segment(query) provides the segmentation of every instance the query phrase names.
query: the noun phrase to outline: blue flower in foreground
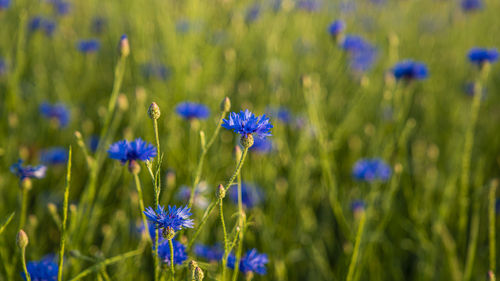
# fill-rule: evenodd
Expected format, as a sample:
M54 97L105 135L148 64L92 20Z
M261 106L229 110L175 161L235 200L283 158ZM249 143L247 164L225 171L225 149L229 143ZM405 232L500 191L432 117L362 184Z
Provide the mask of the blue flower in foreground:
M210 113L210 111L207 106L201 104L189 102L184 102L177 105L175 111L176 109L176 113L185 119L189 120L196 119L205 119L209 117Z
M328 31L331 36L336 37L337 37L344 32L345 28L345 23L341 20L336 20L330 24L328 28Z
M224 119L222 126L223 127L229 130L232 130L236 133L240 134L241 136L256 135L257 137L264 138L271 135L270 131L273 126L270 122L269 118L264 115L261 117L256 116L248 110L240 111L240 113L231 112L228 119Z
M461 2L461 6L463 11L468 12L475 11L481 9L483 6L482 0L462 0Z
M253 272L262 275L266 274L267 271L265 266L269 261L267 254L259 254L256 249L253 249L248 252L241 258L240 263L239 270L244 273ZM235 256L231 254L232 255L228 256L227 265L229 268L234 269L235 261L236 261Z
M0 0L0 10L6 9L10 6L10 2L12 1L9 0Z
M481 66L486 63L493 63L497 61L499 57L499 53L497 49L495 48L488 49L486 48L477 48L477 47L471 49L468 54L468 58L470 62L479 66Z
M271 152L273 149L273 143L270 139L266 138L264 139L260 138L256 138L254 141L253 147L252 145L249 150L253 152L261 154L265 154Z
M392 72L394 76L397 80L403 79L408 80L422 80L428 78L428 71L427 67L424 63L418 62L411 60L405 60L398 63L392 68Z
M391 174L391 167L382 160L375 158L373 159L363 159L356 162L353 168L352 173L353 177L357 180L369 182L376 181L374 180L386 181L390 178Z
M51 36L54 32L56 28L56 23L52 20L48 19L38 16L36 16L29 21L28 27L31 32L34 32L38 30L42 30L47 36Z
M126 140L119 141L112 144L108 150L109 158L119 160L124 165L128 160L129 162L136 161L146 161L157 156L157 151L156 147L151 144L146 142L139 138L135 140L130 142Z
M174 256L174 264L180 265L186 260L187 260L186 246L179 242L173 239L172 240ZM168 265L170 265L170 257L171 259L169 242L165 239L158 247L158 255L162 261ZM154 252L154 247L153 250Z
M245 207L250 208L251 208L260 203L263 197L262 190L258 187L252 184L243 182L241 186L242 199L242 203ZM234 204L238 204L238 190L237 185L233 185L233 186L229 191L229 195L231 200Z
M168 210L167 212L163 206L158 205L155 211L151 206L145 209L144 213L150 222L154 225L163 230L169 227L173 229L174 231L178 231L184 228L193 228L194 224L194 220L189 218L192 214L190 213L190 209L186 206L177 208L176 206L168 206Z
M211 262L217 262L222 260L224 254L224 250L223 249L220 245L208 246L198 244L194 246L194 252L196 256L203 258Z
M89 53L93 53L98 51L100 47L100 42L96 39L90 39L86 40L80 40L77 44L77 49L81 52L86 54Z
M39 179L45 177L46 170L46 166L42 165L34 166L28 166L30 165L23 167L22 165L23 161L19 160L18 162L14 164L10 167L10 171L20 178L21 181L27 178L35 178Z
M60 127L65 127L69 122L70 113L66 106L62 104L50 104L45 102L41 104L39 108L40 112L44 117L55 120L57 121Z
M48 255L44 257L39 261L32 261L27 263L27 270L30 276L32 281L56 281L58 273L58 266L55 260L53 255ZM25 281L27 279L25 275L24 272L21 272L21 275Z
M67 162L68 158L68 153L67 149L60 147L54 147L56 148L47 149L42 151L40 156L41 160L42 163L55 165L58 164L64 164Z

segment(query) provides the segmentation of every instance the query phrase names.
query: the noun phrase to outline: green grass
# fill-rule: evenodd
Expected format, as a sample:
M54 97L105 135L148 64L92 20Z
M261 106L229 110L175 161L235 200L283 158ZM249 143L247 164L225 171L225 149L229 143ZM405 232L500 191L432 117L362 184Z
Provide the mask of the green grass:
M494 63L482 84L487 93L483 99L467 97L463 92L464 84L479 79L480 72L467 61L466 54L471 47L500 47L499 1L486 0L485 9L465 15L456 1L410 0L374 5L367 1L355 1L355 11L341 11L337 2L324 1L323 9L314 13L296 9L290 0L282 0L280 11L273 11L271 1L262 1L260 16L251 23L244 18L253 1L147 0L74 1L69 15L55 16L51 5L44 1L18 0L0 12L0 55L7 63L7 71L0 79L0 280L21 280L21 253L15 243L22 212L22 187L8 168L20 158L33 165L39 164L39 150L53 146L72 147L71 174L65 165L50 166L44 179L34 180L27 196L27 215L24 229L30 239L25 254L29 262L66 247L62 280L153 280L155 275L152 244L135 230L142 221L134 176L117 161L108 158L106 151L111 142L141 137L156 146L155 128L147 112L152 101L159 105L158 138L163 160L152 163L151 173L143 163L139 175L145 206L154 206L156 185L161 186L160 205L189 204L175 196L182 186L198 182L207 183L206 199L214 201L203 227L199 228L206 209L194 207L195 228L182 231L177 238L186 245L224 243L234 251L255 249L270 256L266 276L254 275L254 280L347 280L455 280L485 280L488 271L498 269L494 203L500 160L500 106L500 66ZM227 95L231 101L231 111L248 109L260 116L270 108L285 107L304 122L303 128L272 118L274 151L264 155L249 152L240 174L241 180L261 186L266 197L263 202L240 217L238 205L224 198L225 228L223 232L215 195L218 184L226 184L238 163L234 151L240 137L223 128L211 142L221 117L220 104ZM345 20L348 34L358 34L377 46L378 58L374 68L361 77L350 72L345 55L327 33L327 26L335 19ZM389 163L394 171L388 183L361 183L352 179L351 168L358 159L379 156ZM427 80L405 85L392 81L387 71L404 57L427 63L431 74ZM40 116L38 106L44 101L65 103L71 110L71 123L63 130ZM175 114L175 105L186 100L203 103L212 110L206 121L187 122ZM197 260L207 280L221 280L222 266L198 259L190 249L188 260L175 268L176 280L187 280L189 260ZM28 31L29 20L38 14L55 20L58 26L52 37ZM170 74L167 80L142 76L141 65L150 61L168 66ZM102 46L96 54L83 55L74 47L79 39L98 38ZM131 56L120 59L117 48L120 35L128 34ZM92 135L105 135L102 147L94 154L85 146ZM97 16L107 19L105 31L98 35L91 31L92 19ZM359 198L368 204L362 218L351 211L350 203ZM167 281L170 277L170 267L163 263L158 274ZM189 22L189 30L183 33L178 30L179 21ZM201 129L210 145L200 145ZM69 208L64 207L65 190L69 190ZM478 106L477 123L473 119L473 103ZM233 270L227 269L226 280L233 277ZM49 204L55 204L57 213L50 212ZM64 244L60 241L62 231L66 232ZM394 118L385 117L392 110Z

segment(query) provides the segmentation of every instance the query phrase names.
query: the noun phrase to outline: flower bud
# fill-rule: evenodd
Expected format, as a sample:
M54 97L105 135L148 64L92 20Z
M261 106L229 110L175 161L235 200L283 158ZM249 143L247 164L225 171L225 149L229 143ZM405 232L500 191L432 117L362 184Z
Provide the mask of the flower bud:
M226 190L224 188L222 184L219 184L219 185L217 189L216 195L218 199L222 199L224 198L226 194Z
M204 279L204 275L203 271L200 267L196 267L195 270L194 274L195 276L195 281L202 281Z
M240 140L240 143L244 148L248 148L252 147L254 143L254 139L252 134L246 134L248 135L243 135Z
M29 241L28 237L25 232L21 229L17 234L16 240L17 246L21 249L23 249L28 245Z
M166 228L164 233L164 237L168 240L172 240L175 236L175 230L171 227L170 226Z
M198 263L196 261L192 260L189 262L189 267L190 271L194 272L192 271L194 271L197 266L198 268Z
M158 120L160 116L160 109L158 105L154 102L152 102L148 110L148 114L150 118L154 120Z
M141 168L139 163L136 162L138 161L132 160L129 163L128 168L129 172L130 172L135 175L136 174L138 174L140 172Z
M221 105L221 111L225 112L229 112L231 107L231 102L229 98L227 97L225 97L222 102Z
M121 36L119 43L119 52L122 57L127 57L130 53L130 48L128 38L125 34Z

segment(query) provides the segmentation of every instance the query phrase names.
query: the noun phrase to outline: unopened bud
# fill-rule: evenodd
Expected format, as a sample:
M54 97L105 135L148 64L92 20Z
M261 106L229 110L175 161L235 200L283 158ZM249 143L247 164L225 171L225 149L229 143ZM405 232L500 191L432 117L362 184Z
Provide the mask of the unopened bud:
M138 161L132 160L129 163L128 168L129 172L130 172L135 175L136 174L138 174L140 172L141 168L139 163L136 162Z
M25 232L21 229L17 234L16 240L17 246L21 249L23 249L28 245L29 241L28 237Z
M229 98L227 97L225 97L222 102L221 105L221 110L224 112L229 112L231 107L231 102Z
M222 184L218 184L220 185L218 186L216 194L218 199L223 199L225 197L226 193L226 191Z
M161 114L159 106L154 102L152 102L148 110L148 114L150 118L154 120L158 120Z
M165 229L164 235L167 240L172 240L175 236L175 230L171 227L170 226Z
M122 57L127 57L130 53L130 47L127 35L126 36L125 34L121 36L119 43L119 52Z
M248 148L252 147L254 143L254 139L252 134L246 134L248 135L243 135L240 140L240 143L244 148Z
M194 271L197 266L198 268L198 263L196 261L192 260L189 262L189 267L190 271Z
M204 279L204 275L203 271L200 267L196 267L195 270L194 274L195 276L195 281L202 281Z

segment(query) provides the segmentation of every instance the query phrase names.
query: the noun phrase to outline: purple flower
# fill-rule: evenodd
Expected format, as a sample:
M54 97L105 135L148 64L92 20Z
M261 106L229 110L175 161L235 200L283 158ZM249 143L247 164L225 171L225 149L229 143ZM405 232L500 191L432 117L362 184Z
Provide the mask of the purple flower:
M263 193L261 189L255 185L249 183L243 182L241 186L242 199L242 203L246 208L251 208L260 203L263 197ZM229 191L229 195L231 200L234 204L238 204L238 190L237 185L233 185L233 186Z
M423 63L418 62L411 60L405 60L398 63L392 68L392 73L397 80L405 79L403 80L422 80L428 78L428 71L427 66Z
M345 28L345 24L344 21L340 20L336 20L330 24L328 28L328 31L330 35L336 38L337 37L344 32Z
M186 246L179 242L173 239L172 240L174 256L174 264L180 265L186 260L187 260ZM158 256L160 257L161 261L167 264L168 265L170 265L171 254L170 253L170 248L168 240L164 240L163 242L159 244L158 249ZM154 247L153 250L154 252Z
M488 49L486 48L477 48L477 47L471 49L468 54L468 58L470 62L479 66L481 66L486 63L493 63L497 61L499 57L499 53L497 49L495 48Z
M94 53L98 51L100 47L100 42L96 39L89 39L87 40L80 40L77 44L77 49L81 52L85 54Z
M482 0L462 0L461 3L462 10L466 12L470 12L482 9L483 5Z
M55 260L54 255L48 255L44 257L39 261L31 261L27 263L26 267L32 281L56 281L58 273L58 266ZM25 281L27 279L23 271L21 275Z
M373 159L362 159L356 162L353 168L352 173L353 177L357 180L361 181L372 182L378 180L382 181L386 181L390 178L391 174L391 167L381 159L375 158Z
M139 138L135 140L130 142L126 140L119 141L111 145L108 151L109 157L113 159L119 160L124 165L128 160L129 162L136 161L146 161L151 159L157 156L157 151L156 147L151 144L146 142Z
M248 252L241 258L240 263L239 270L244 273L253 272L262 275L266 274L266 265L269 261L267 254L259 254L256 249L253 249ZM236 258L232 254L228 256L227 265L229 268L234 269Z
M168 210L167 212L163 206L158 205L155 210L149 206L144 212L144 213L150 222L158 228L164 230L169 227L173 229L174 231L178 231L184 228L194 228L194 220L189 218L192 214L190 213L190 209L186 206L177 208L176 206L168 206Z
M259 138L264 138L271 135L270 131L273 126L269 121L269 119L264 115L261 117L256 116L248 110L240 111L240 113L231 112L228 119L224 119L223 122L222 127L233 131L243 136L246 136L251 134L255 135Z

